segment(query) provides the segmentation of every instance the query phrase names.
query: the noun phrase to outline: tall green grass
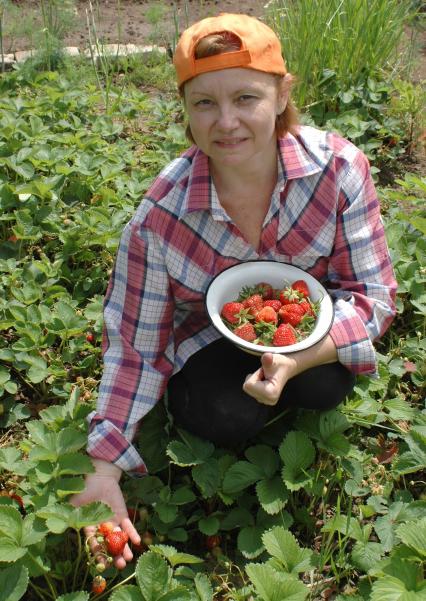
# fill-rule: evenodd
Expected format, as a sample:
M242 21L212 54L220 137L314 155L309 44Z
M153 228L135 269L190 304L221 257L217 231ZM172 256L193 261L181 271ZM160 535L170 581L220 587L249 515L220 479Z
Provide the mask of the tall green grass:
M413 18L415 13L410 2L402 0L273 0L266 6L266 19L279 35L289 71L297 76L298 82L295 92L295 99L300 109L319 99L321 86L331 71L336 72L339 88L344 90L386 68L394 69L400 59L399 50L405 24Z

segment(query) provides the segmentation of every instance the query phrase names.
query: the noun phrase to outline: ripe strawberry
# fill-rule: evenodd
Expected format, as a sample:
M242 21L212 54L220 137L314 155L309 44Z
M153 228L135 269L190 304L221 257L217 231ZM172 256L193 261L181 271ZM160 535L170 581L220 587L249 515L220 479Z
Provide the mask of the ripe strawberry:
M272 307L278 314L278 312L282 305L280 301L277 299L272 299L268 300L265 300L264 303L264 307Z
M246 322L236 328L233 332L235 335L241 338L246 341L251 342L255 340L257 336L255 330L253 326L250 322Z
M115 526L112 522L104 522L99 525L97 529L100 534L105 537L114 530Z
M261 295L264 301L265 300L269 300L274 298L274 290L272 286L268 283L264 282L260 282L255 286L257 293Z
M211 550L214 548L219 546L221 541L221 537L218 535L209 535L211 536L206 536L205 543L206 547Z
M227 321L232 324L236 324L240 322L238 315L244 308L243 304L238 302L228 302L223 305L221 312L221 317Z
M282 304L283 305L292 303L299 302L300 298L300 296L298 292L292 288L291 287L287 287L287 288L281 290L279 294L279 299Z
M305 313L311 316L315 316L315 311L313 307L309 301L307 300L302 300L299 304L300 307L302 307Z
M277 329L274 335L272 342L273 346L288 346L296 343L297 341L295 333L291 325L284 323L277 327Z
M92 591L95 595L99 595L100 594L105 590L106 586L106 581L104 577L98 575L93 579L92 586Z
M261 322L272 323L276 324L278 321L278 316L276 312L272 307L268 306L267 306L258 311L255 318L257 322Z
M297 280L290 285L292 289L298 291L301 296L305 298L309 296L309 289L307 283L303 280Z
M263 308L263 301L262 297L258 294L253 294L244 300L243 303L244 308L247 309L250 315L255 316L258 311L262 308Z
M90 343L93 343L95 339L93 333L90 333L90 332L86 334L86 341Z
M113 556L120 555L122 552L128 540L128 535L123 531L114 531L109 533L108 533L105 539L107 547L107 551Z
M294 327L298 325L301 321L305 313L304 308L297 303L293 303L291 304L287 304L282 306L280 310L278 315L282 322L291 324Z

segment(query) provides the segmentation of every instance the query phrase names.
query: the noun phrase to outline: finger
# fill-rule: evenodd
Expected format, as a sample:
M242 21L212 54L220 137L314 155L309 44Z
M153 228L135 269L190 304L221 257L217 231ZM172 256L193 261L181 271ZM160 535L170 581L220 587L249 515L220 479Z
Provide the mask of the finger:
M141 541L141 538L139 534L133 524L131 520L127 517L122 520L120 525L121 527L127 534L132 543L139 545Z

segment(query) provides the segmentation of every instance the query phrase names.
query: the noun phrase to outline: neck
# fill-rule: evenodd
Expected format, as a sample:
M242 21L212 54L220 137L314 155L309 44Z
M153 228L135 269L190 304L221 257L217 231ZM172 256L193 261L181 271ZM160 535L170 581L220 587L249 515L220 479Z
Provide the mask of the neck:
M237 196L243 189L258 190L274 190L278 175L276 152L271 160L267 162L263 161L261 165L250 166L252 168L238 168L234 166L218 166L210 161L210 173L219 196L221 192L225 192L227 195L237 193Z

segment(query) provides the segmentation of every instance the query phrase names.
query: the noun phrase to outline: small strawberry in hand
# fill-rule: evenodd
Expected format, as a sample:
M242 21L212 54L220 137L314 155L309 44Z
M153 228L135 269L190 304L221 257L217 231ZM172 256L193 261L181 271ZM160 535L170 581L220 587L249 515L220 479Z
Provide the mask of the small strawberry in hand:
M291 284L291 288L296 291L303 297L305 298L309 296L309 289L307 283L303 280L297 280Z
M257 336L255 330L253 326L249 321L236 328L233 332L235 335L248 342L253 342Z
M122 552L125 546L128 541L128 535L124 531L121 530L108 533L105 539L108 552L113 556L121 555Z
M92 583L92 591L95 595L99 595L100 594L105 590L106 586L106 580L102 576L96 575Z
M99 525L97 529L100 534L105 537L114 530L115 526L112 522L104 522Z
M232 324L236 324L239 323L240 319L238 315L244 308L243 304L238 302L228 302L223 305L221 312L221 316L227 321Z
M290 324L282 323L277 329L273 337L273 341L272 342L273 346L288 346L296 343L297 341L295 333L291 325Z

